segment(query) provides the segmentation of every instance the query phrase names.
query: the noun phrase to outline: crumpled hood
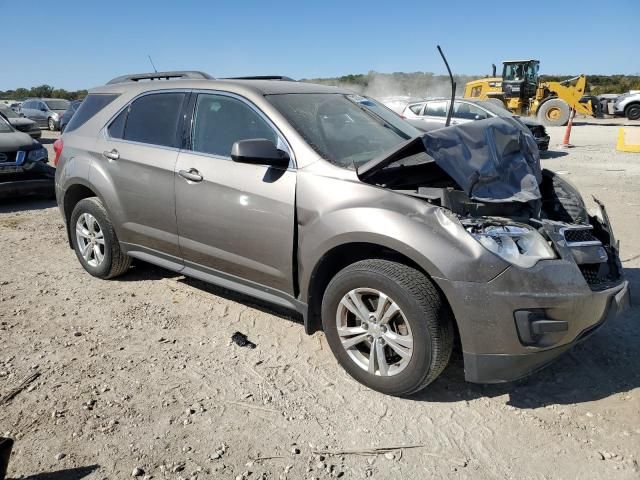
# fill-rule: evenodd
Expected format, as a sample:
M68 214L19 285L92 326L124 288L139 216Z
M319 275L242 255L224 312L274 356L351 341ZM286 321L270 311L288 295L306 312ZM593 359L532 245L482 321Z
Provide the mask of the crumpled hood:
M541 199L539 185L542 180L539 153L536 143L529 130L520 122L513 118L496 117L435 130L405 142L393 150L361 166L357 171L359 178L364 180L394 162L424 150L472 199L484 202L526 202Z

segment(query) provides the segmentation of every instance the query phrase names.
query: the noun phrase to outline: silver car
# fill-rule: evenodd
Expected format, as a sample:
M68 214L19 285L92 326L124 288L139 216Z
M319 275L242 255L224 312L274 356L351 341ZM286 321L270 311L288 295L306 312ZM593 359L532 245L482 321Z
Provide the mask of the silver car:
M133 257L300 312L307 334L322 329L337 360L352 377L371 388L392 395L407 395L426 387L446 368L455 341L461 343L467 380L475 382L507 382L539 369L591 333L628 305L628 288L619 259L618 246L603 206L598 216L588 214L578 192L567 181L540 167L537 147L526 127L510 118L492 118L423 134L377 102L344 89L277 79L214 79L199 72L163 72L120 77L90 92L56 144L56 194L71 246L87 273L105 280L126 273Z
M22 104L20 112L23 116L36 122L41 127L47 128L52 131L60 130L60 120L65 111L69 108L70 102L64 99L46 98L39 98L37 99L27 99Z
M445 124L450 102L448 98L434 98L432 99L412 102L406 105L402 112L402 116L419 129L427 131L441 127ZM515 117L512 113L496 103L490 101L474 100L455 98L451 121L452 125L462 124L467 122L497 117ZM528 127L532 134L540 151L548 151L550 139L545 127L539 121L526 117L517 117L520 121Z
M640 120L640 91L631 91L627 93L619 96L614 103L614 114L617 116L625 116L630 120Z

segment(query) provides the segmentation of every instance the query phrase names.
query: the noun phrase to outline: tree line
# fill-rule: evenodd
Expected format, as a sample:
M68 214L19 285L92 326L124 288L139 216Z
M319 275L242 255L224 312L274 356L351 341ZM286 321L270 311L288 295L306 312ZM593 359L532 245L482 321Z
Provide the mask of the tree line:
M309 79L308 81L329 85L336 85L353 89L358 91L383 90L386 95L401 95L418 96L431 95L436 90L440 96L449 88L449 77L445 75L438 75L428 72L409 72L382 73L371 71L365 74L351 74L338 77L320 78ZM593 95L616 93L620 94L633 90L640 90L640 75L587 75L587 93ZM486 75L454 75L457 87L457 94L462 95L465 84L469 81L486 77ZM562 81L572 78L572 76L541 75L541 80L546 81Z
M43 98L58 98L70 100L74 100L84 98L87 94L87 90L68 91L60 88L55 88L49 85L46 84L28 89L26 88L19 88L12 90L0 91L0 99L8 99L20 101L30 97Z

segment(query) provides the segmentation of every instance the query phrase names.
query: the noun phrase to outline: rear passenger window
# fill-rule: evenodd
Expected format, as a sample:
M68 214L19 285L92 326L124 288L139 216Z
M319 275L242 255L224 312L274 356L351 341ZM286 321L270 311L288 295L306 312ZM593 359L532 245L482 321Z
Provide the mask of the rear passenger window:
M271 140L278 146L278 136L265 120L255 111L245 103L235 98L220 95L206 94L200 94L197 99L195 111L192 141L192 147L194 151L229 157L233 143L240 140L261 138Z
M123 139L132 141L176 148L180 146L178 130L183 103L186 97L186 93L160 93L146 95L135 100L129 108L129 112L124 127Z
M422 104L416 104L418 105L413 105L409 107L409 108L414 114L419 115L422 108Z
M71 107L74 109L74 113L66 128L65 132L69 132L75 130L84 124L119 96L116 94L89 94L82 102L80 105L71 103Z
M447 113L447 101L438 101L436 102L428 102L425 107L424 116L428 116L445 117Z

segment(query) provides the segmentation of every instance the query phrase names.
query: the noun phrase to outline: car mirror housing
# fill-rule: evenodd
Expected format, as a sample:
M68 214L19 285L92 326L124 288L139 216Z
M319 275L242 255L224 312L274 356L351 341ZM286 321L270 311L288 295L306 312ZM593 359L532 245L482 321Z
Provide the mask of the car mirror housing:
M231 157L233 161L241 163L257 164L285 168L289 165L290 157L286 152L277 149L275 144L270 140L262 138L251 139L236 141L233 145L231 151Z

